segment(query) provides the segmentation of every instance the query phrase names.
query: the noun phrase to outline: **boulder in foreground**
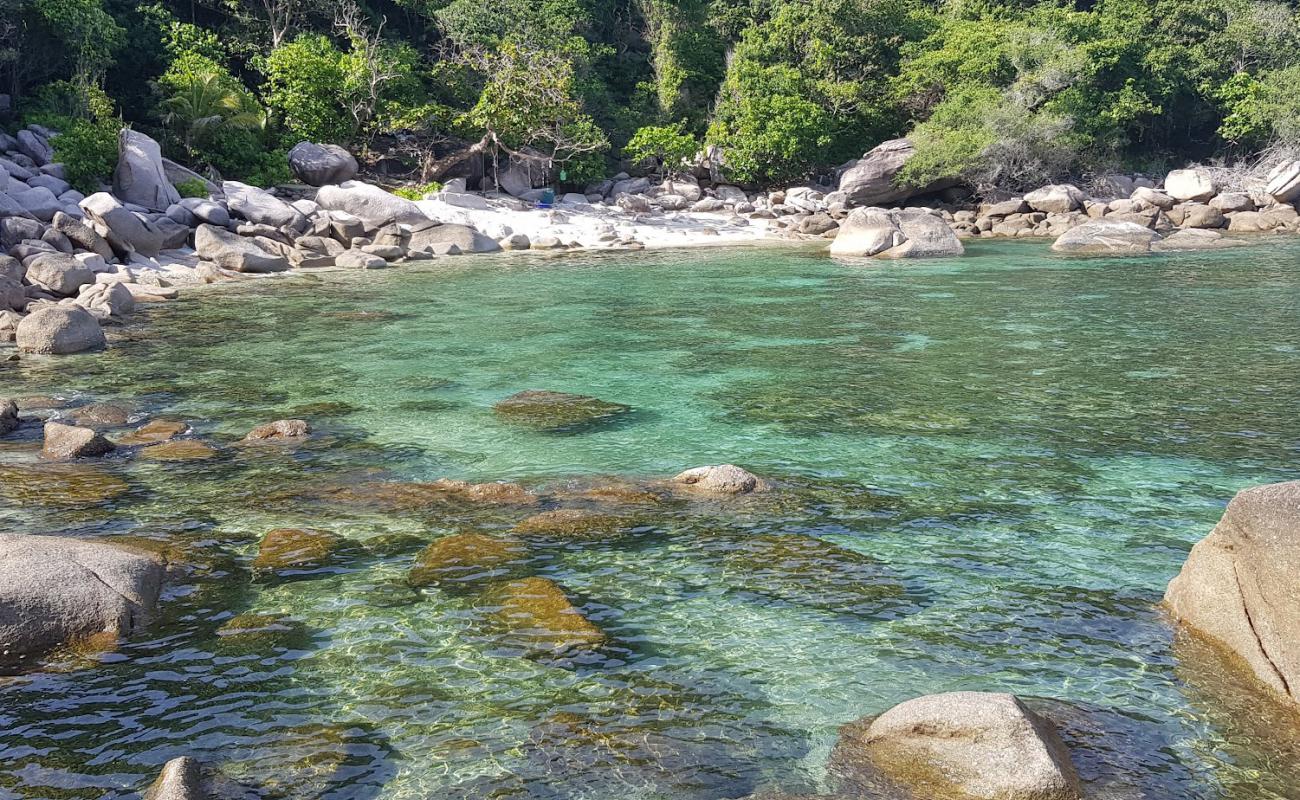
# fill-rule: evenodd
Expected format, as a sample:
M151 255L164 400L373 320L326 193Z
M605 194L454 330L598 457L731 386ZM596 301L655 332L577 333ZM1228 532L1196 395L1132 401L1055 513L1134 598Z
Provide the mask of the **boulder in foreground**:
M164 564L157 556L102 543L61 537L18 534L0 534L0 649L0 662L13 662L100 634L125 635L142 626L155 608L165 573Z
M874 789L884 792L903 790L907 796L929 800L1080 800L1081 786L1067 749L1052 724L1025 706L1016 696L1000 693L954 692L920 697L898 705L877 717L843 727L835 756L839 765L862 775Z
M204 791L202 769L198 761L189 757L178 757L167 762L157 778L144 795L143 800L206 800L208 794Z
M1211 533L1193 547L1180 573L1168 584L1164 603L1178 620L1235 654L1260 681L1291 703L1300 703L1300 594L1296 589L1300 566L1300 480L1245 489L1236 495Z
M1070 230L1060 236L1052 246L1054 252L1080 255L1129 255L1149 253L1160 237L1155 231L1133 222L1100 219L1089 221Z
M51 421L46 423L44 430L44 443L41 456L52 459L66 459L101 456L113 451L115 446L92 428L73 426Z

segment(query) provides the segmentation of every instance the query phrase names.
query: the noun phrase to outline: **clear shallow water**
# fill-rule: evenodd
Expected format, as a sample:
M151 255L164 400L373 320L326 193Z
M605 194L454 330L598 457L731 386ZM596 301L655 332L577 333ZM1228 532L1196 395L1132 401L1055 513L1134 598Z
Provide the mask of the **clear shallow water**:
M295 413L313 420L321 435L299 450L225 448L215 461L171 464L115 459L103 467L130 490L101 505L36 502L0 488L0 523L10 528L157 539L199 564L174 587L159 625L92 668L25 676L0 686L0 798L130 797L168 757L190 752L278 797L736 798L764 789L817 793L837 786L826 767L837 726L923 692L988 688L1059 700L1097 797L1287 798L1297 777L1295 745L1225 682L1199 680L1155 606L1166 583L1238 488L1297 477L1300 244L1271 242L1244 251L1126 261L1054 259L1041 244L975 244L961 261L855 266L789 248L477 260L363 276L317 276L222 289L160 309L106 355L26 361L0 373L4 392L133 401L141 412L187 419L212 443L227 445L257 423ZM318 486L445 477L525 482L566 507L565 488L610 476L645 480L720 461L737 462L783 483L776 496L731 504L673 504L639 510L630 536L534 546L528 572L553 578L614 641L599 656L559 663L527 658L482 627L481 603L465 593L405 588L412 548L371 552L299 580L251 581L247 566L263 533L277 525L329 529L361 542L404 534L422 543L457 530L505 531L531 510L397 509L374 503L323 501ZM635 408L616 424L565 436L522 430L497 420L491 403L527 388L586 393ZM289 615L299 635L240 647L215 634L229 617L245 611ZM843 548L812 564L767 559L770 535L802 535ZM27 464L28 441L0 449L0 463ZM855 593L877 578L898 590L885 599ZM1224 708L1247 703L1247 723Z

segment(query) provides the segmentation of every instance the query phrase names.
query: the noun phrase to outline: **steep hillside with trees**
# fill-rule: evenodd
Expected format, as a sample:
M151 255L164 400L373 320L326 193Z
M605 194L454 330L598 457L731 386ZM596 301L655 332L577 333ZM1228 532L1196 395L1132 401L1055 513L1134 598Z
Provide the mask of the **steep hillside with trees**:
M266 185L287 178L284 150L304 139L344 144L362 155L385 156L389 170L422 180L437 179L475 153L504 150L551 162L574 185L609 174L619 160L678 158L716 144L729 180L757 185L815 177L887 139L907 135L919 149L902 177L918 185L953 176L981 189L1034 187L1058 178L1123 169L1158 170L1192 160L1239 159L1300 143L1300 31L1295 3L1272 0L484 0L174 0L145 4L121 0L0 0L0 92L9 95L9 115L64 131L56 145L74 183L85 185L103 175L115 157L115 130L123 121L160 139L168 155L199 170Z

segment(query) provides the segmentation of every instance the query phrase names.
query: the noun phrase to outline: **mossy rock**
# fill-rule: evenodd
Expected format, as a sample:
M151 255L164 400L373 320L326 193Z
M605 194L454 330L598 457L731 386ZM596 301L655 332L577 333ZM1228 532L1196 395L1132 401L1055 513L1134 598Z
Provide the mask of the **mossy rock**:
M541 499L520 485L511 483L486 483L476 484L445 479L430 482L394 482L382 481L324 487L318 494L323 500L389 511L414 511L451 505L476 506L535 506Z
M520 647L536 656L552 656L577 651L596 650L608 642L606 634L584 616L573 604L559 585L547 578L536 576L491 586L482 598L491 608L490 623L504 638L509 645Z
M59 416L70 418L79 426L98 429L123 427L129 424L134 413L132 409L124 405L108 403L93 403L66 411Z
M78 464L32 464L28 465L0 465L0 496L11 502L26 506L63 508L88 506L108 502L128 492L130 487L124 480L93 466Z
M663 505L668 500L663 493L645 485L614 480L570 489L556 493L556 497L605 507L651 507Z
M254 572L262 574L317 569L331 565L347 550L348 539L330 532L302 529L280 528L269 531L260 543L258 554L251 565Z
M872 614L880 612L904 596L905 589L875 558L814 537L795 534L767 534L737 538L724 557L723 564L727 579L746 591L797 604L839 613Z
M471 583L504 576L527 560L528 549L521 542L471 532L446 536L432 543L417 557L415 566L408 573L408 584L418 588Z
M379 558L387 558L413 552L426 545L428 538L419 535L410 533L389 533L375 536L360 542L359 545L368 555Z
M630 412L630 406L605 401L589 396L548 391L528 390L513 395L495 404L493 408L498 417L512 424L547 432L571 432L593 427L610 422Z
M189 430L189 425L181 421L160 419L151 421L139 427L134 431L116 439L116 443L120 445L145 445L169 441Z
M138 455L142 458L161 461L189 461L206 460L214 457L218 454L216 449L200 440L194 439L185 439L164 442L146 447L139 451Z
M513 532L524 537L576 538L596 538L612 536L625 531L631 526L627 518L585 509L557 509L539 513L529 517L514 526Z

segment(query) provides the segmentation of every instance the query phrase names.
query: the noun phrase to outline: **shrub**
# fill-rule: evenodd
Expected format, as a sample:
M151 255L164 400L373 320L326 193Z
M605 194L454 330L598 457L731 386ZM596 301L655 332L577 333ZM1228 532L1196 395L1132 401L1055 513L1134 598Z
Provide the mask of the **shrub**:
M86 195L97 191L100 183L110 177L116 166L118 155L118 136L122 123L114 117L106 120L68 120L60 129L60 134L52 140L55 161L63 163L66 180L76 189Z
M207 198L209 193L205 184L202 180L191 178L176 184L175 187L182 198Z
M696 138L685 131L685 122L681 121L674 125L660 126L645 126L636 131L624 149L624 155L635 162L651 162L655 165L656 171L665 170L670 172L675 171L686 165L700 150L700 145Z
M320 35L303 35L276 48L265 61L266 81L264 101L269 110L277 116L291 141L348 142L351 132L351 119L344 107L343 93L346 79L344 56L327 37Z
M392 193L409 200L420 200L424 199L426 195L440 191L442 187L441 183L435 181L422 185L398 187Z

